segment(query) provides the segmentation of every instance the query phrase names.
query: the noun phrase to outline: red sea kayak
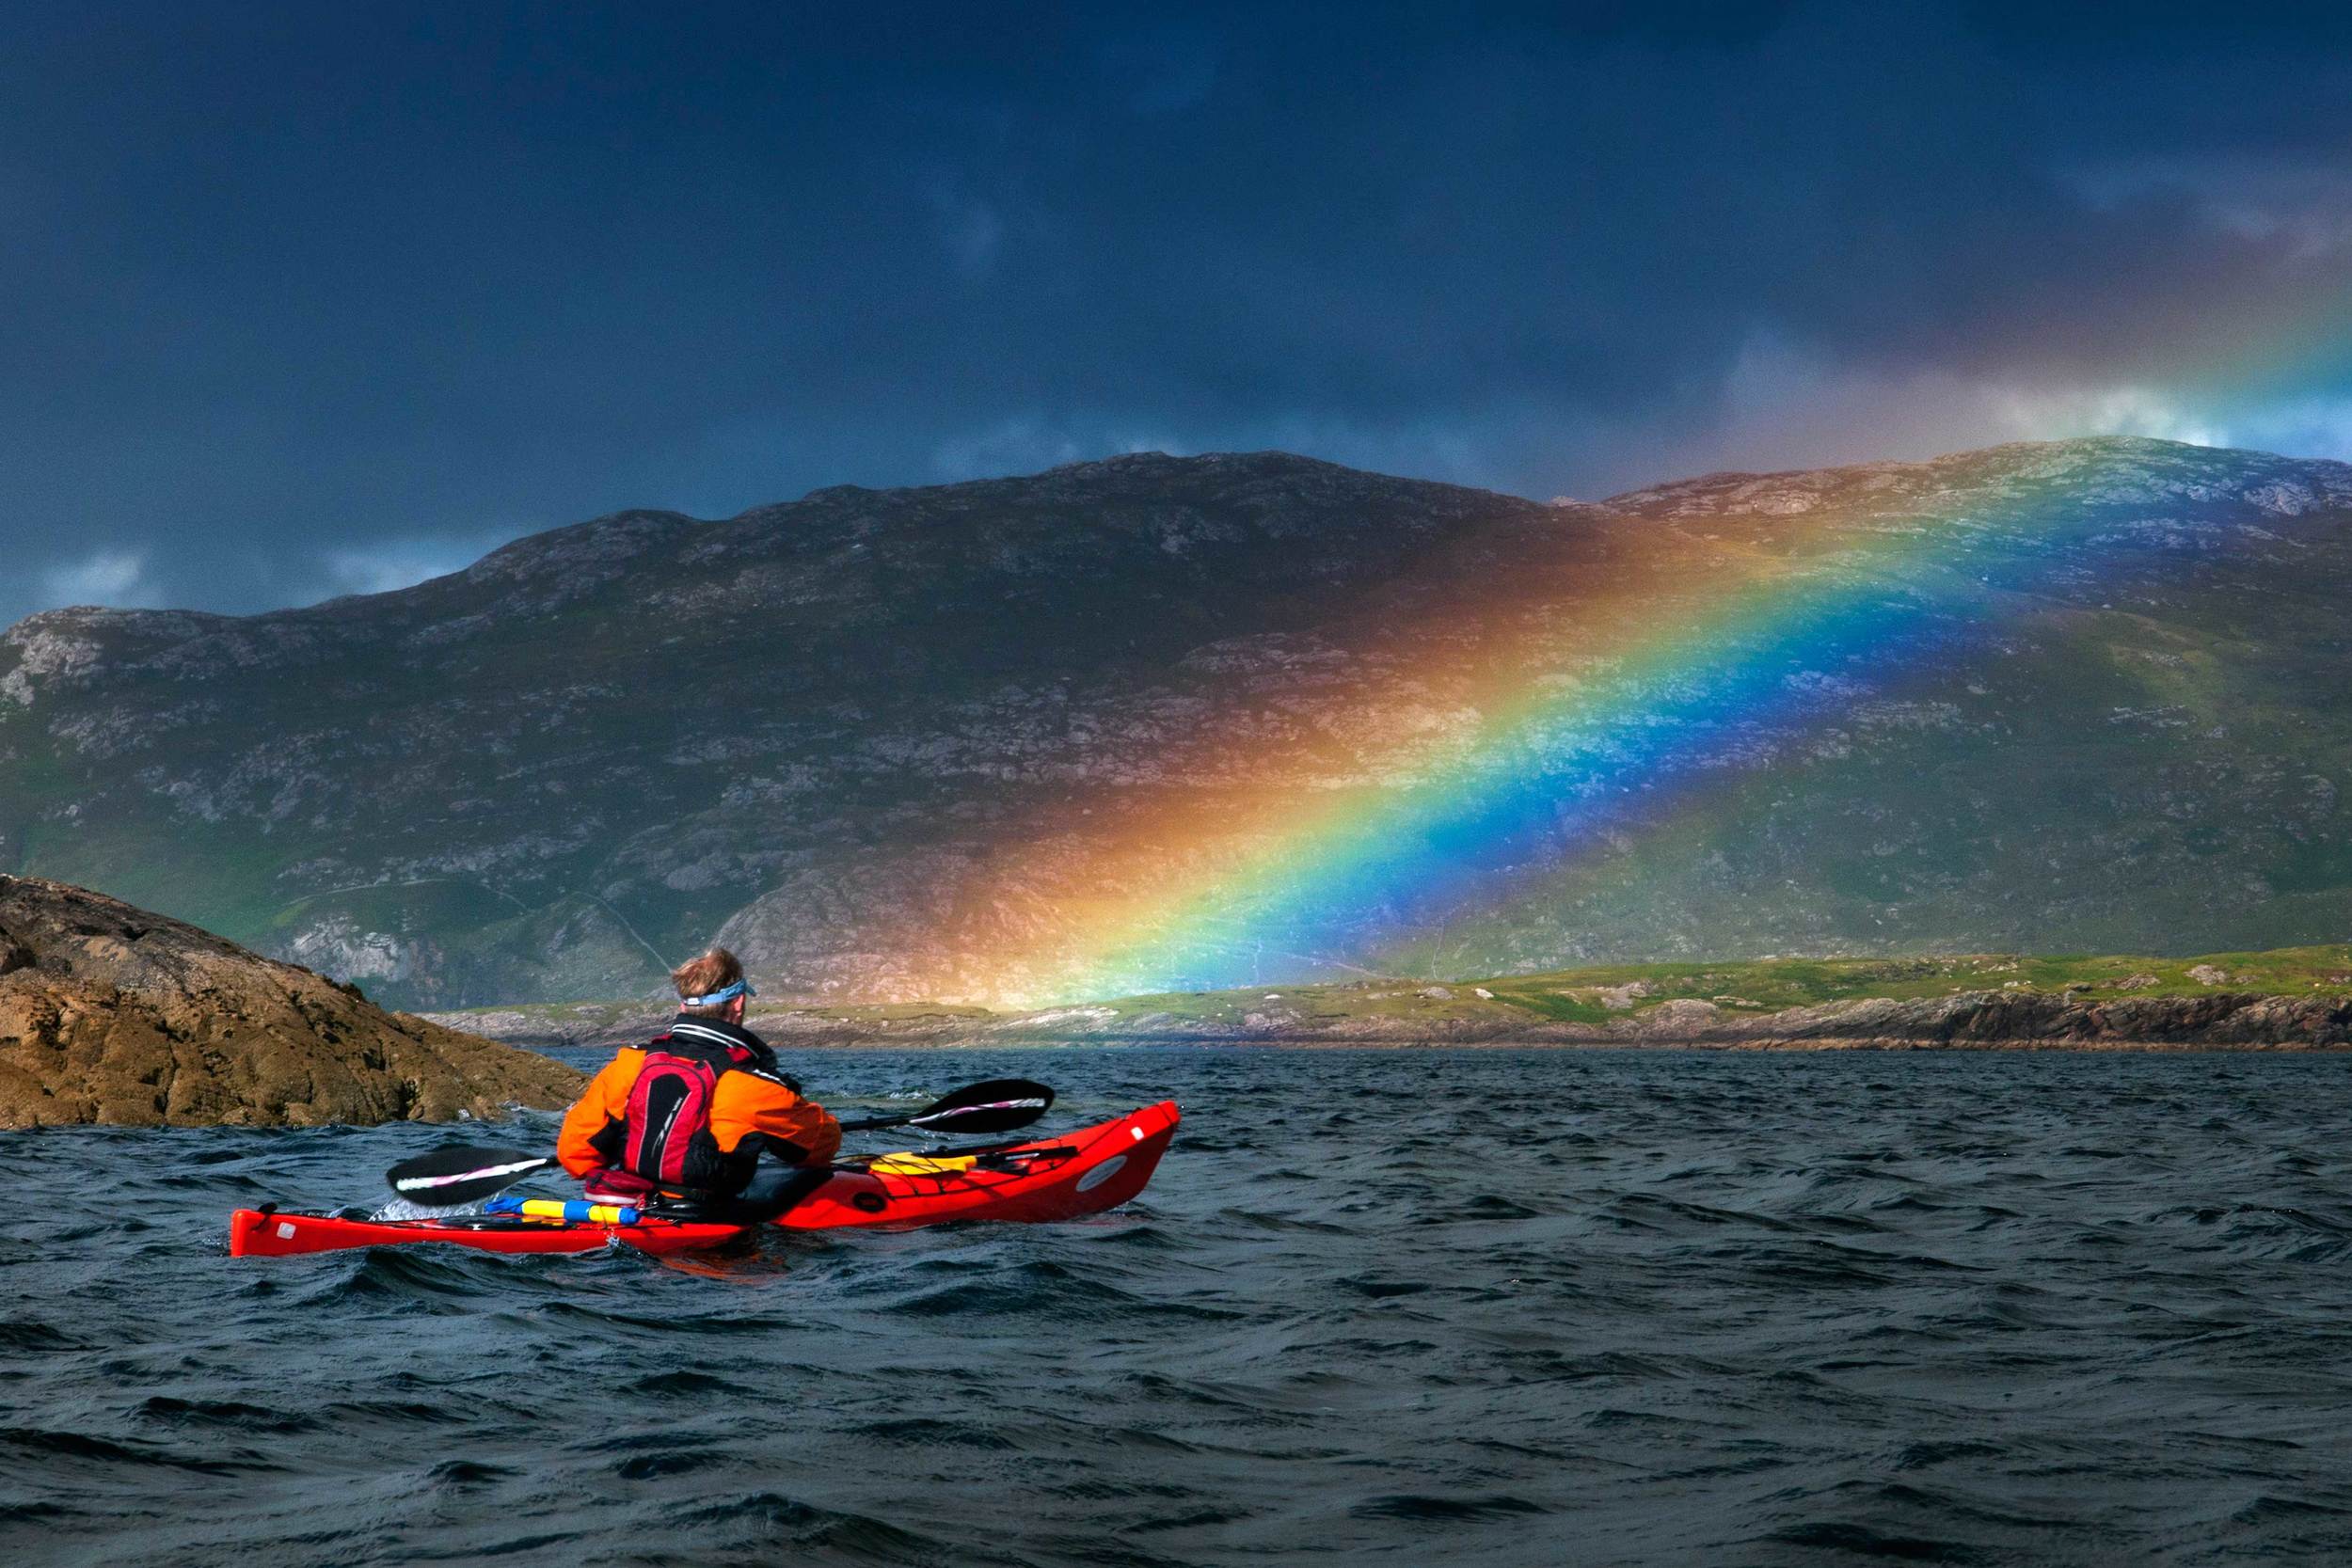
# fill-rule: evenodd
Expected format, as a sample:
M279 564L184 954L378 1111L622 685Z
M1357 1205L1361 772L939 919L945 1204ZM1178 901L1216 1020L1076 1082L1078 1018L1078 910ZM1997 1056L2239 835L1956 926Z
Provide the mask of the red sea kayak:
M1139 1194L1152 1174L1181 1118L1174 1101L1163 1101L1108 1122L1045 1139L971 1154L879 1156L864 1169L842 1168L772 1223L787 1229L814 1230L862 1227L908 1227L960 1220L1055 1221L1109 1210ZM230 1216L230 1252L238 1257L278 1257L379 1245L436 1243L502 1253L579 1253L618 1244L661 1255L712 1246L742 1234L748 1227L649 1217L626 1225L509 1215L470 1215L438 1219L380 1220L242 1209Z

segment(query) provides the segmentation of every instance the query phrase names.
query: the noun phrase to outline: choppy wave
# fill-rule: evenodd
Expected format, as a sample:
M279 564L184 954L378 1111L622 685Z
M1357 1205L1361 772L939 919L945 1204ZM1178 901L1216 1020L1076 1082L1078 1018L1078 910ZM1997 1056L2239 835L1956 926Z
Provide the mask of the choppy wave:
M883 1105L1000 1071L1054 1080L1073 1125L1172 1094L1188 1117L1151 1192L1123 1212L1071 1225L770 1239L704 1259L506 1258L406 1249L261 1262L224 1256L225 1212L264 1196L313 1207L382 1201L378 1172L442 1134L420 1128L15 1134L0 1328L0 1556L13 1563L660 1563L1217 1564L1295 1560L1493 1562L2232 1561L2352 1556L2351 1164L2343 1136L2352 1062L2330 1057L1962 1054L1733 1056L1667 1053L1152 1051L830 1053L800 1065L842 1106Z

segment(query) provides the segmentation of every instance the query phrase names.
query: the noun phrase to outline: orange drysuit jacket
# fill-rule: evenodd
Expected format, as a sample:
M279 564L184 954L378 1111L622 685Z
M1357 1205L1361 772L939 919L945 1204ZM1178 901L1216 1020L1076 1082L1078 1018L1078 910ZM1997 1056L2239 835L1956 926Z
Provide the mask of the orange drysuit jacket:
M721 1072L710 1105L709 1129L723 1155L757 1157L763 1147L756 1134L801 1150L800 1165L829 1162L841 1144L838 1125L831 1115L775 1078L752 1069ZM558 1156L564 1168L579 1178L604 1165L604 1158L590 1142L611 1123L624 1121L630 1093L646 1055L643 1049L620 1050L566 1114L559 1134Z

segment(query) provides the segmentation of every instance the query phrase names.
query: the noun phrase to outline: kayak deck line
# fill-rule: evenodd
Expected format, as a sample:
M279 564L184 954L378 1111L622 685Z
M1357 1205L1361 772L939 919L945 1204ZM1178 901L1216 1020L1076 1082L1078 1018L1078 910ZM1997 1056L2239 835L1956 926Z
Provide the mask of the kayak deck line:
M1039 1223L1069 1219L1117 1208L1144 1190L1182 1119L1178 1104L1168 1100L1094 1126L983 1152L898 1153L839 1168L771 1224L787 1230L900 1228L967 1220ZM512 1254L583 1253L619 1244L656 1256L720 1245L757 1227L645 1214L631 1225L528 1213L470 1214L430 1219L387 1220L285 1212L268 1207L233 1212L229 1230L231 1257L285 1257L380 1245L437 1244Z

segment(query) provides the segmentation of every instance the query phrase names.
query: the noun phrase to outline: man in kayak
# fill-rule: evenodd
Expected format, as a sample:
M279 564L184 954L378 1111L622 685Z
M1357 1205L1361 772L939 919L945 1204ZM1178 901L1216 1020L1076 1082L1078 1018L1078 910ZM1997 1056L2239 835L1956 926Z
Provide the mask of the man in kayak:
M755 1221L771 1218L823 1178L820 1170L839 1148L840 1130L832 1115L802 1096L800 1084L781 1069L771 1047L742 1025L750 988L736 955L717 946L672 972L682 1007L666 1031L644 1047L624 1049L599 1072L563 1120L557 1158L594 1198L630 1203L664 1194L689 1198L716 1217Z

